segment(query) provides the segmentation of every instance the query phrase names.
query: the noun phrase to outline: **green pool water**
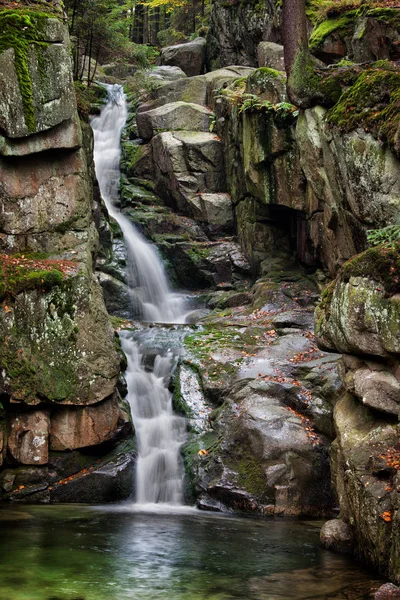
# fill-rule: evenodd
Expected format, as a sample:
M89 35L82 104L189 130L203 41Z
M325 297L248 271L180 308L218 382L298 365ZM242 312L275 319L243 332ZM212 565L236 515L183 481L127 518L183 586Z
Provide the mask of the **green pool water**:
M319 549L319 522L312 522L260 520L219 516L201 512L149 513L135 511L131 504L114 507L69 506L0 506L0 600L284 600L338 599L343 600L369 599L381 582L350 559Z

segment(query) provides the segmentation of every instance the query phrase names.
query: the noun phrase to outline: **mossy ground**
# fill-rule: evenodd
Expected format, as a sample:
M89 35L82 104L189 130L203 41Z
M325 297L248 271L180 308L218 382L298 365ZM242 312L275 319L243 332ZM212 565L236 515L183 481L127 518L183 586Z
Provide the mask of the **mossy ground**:
M32 45L36 50L39 67L39 70L43 70L43 51L50 44L45 41L45 25L48 18L56 15L32 9L16 9L12 10L4 9L0 11L0 54L10 49L14 49L16 74L18 78L23 105L26 125L29 131L35 131L35 114L34 110L32 81L29 66L29 49Z
M52 260L40 258L41 255L25 256L18 255L14 256L0 255L0 300L8 295L14 297L21 292L28 290L37 289L48 290L53 287L62 283L65 276L77 270L77 262L62 260Z

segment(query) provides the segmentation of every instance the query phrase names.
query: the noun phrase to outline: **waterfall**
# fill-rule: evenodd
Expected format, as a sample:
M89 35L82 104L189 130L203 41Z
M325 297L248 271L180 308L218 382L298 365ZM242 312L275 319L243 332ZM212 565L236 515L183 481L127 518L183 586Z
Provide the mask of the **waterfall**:
M145 505L161 503L175 505L182 504L183 488L183 467L179 448L185 440L186 426L184 419L173 414L172 396L168 388L169 382L177 363L177 357L168 348L161 354L157 355L151 368L137 336L129 332L122 332L121 343L127 358L127 372L128 398L131 408L138 447L138 457L136 469L136 503ZM129 285L135 317L145 321L165 323L184 323L183 300L170 291L165 272L156 248L143 237L129 220L118 208L120 180L120 137L127 118L126 98L120 85L107 85L108 101L98 117L93 118L91 123L94 134L94 157L96 174L101 194L110 216L117 221L122 231L127 253Z
M102 197L106 205L110 217L116 220L123 234L127 252L128 277L135 317L145 321L150 321L164 323L183 323L185 318L182 298L170 291L166 275L156 248L145 239L130 221L116 206L119 199L120 177L120 143L121 133L127 118L127 105L122 86L116 85L107 85L109 100L99 116L92 119L91 124L94 135L94 156L96 176L98 181Z

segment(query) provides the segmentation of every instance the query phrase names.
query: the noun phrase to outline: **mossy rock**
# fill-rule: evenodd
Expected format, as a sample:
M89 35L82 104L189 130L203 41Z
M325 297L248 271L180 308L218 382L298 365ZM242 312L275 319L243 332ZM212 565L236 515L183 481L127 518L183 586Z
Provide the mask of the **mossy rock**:
M346 132L362 127L381 141L386 143L400 157L400 69L388 61L379 61L361 72L350 87L344 91L339 100L328 112L326 116L327 122Z

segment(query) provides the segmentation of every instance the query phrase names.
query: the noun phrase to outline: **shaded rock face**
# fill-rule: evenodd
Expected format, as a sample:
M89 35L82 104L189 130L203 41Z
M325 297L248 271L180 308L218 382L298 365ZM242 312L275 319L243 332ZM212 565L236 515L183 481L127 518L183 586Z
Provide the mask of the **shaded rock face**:
M113 498L107 481L107 494L101 491L103 475L96 475L98 481L89 498L86 492L69 494L65 478L88 480L85 475L94 476L98 464L118 473L125 482L132 465L132 445L124 468L116 466L126 460L121 457L121 441L131 437L132 428L129 413L116 389L120 370L120 359L98 281L93 273L93 262L98 248L98 235L93 219L93 175L91 130L79 122L72 80L68 34L65 25L56 19L43 19L47 41L41 58L47 65L45 79L38 74L38 54L31 46L28 50L34 121L27 124L18 81L15 75L13 52L7 51L0 55L1 66L10 76L0 93L2 136L0 142L0 196L2 207L0 222L1 279L0 284L0 391L1 399L0 422L0 498L36 501L91 501L114 500L129 495L126 484L119 486ZM60 487L62 494L52 492Z
M266 40L279 43L281 39L280 26L280 7L272 0L263 0L259 2L255 0L250 0L244 3L237 0L228 3L223 0L214 0L211 9L211 20L210 29L207 39L207 63L210 70L229 65L238 65L257 66L257 49L260 42Z
M318 107L304 111L300 116L296 128L296 139L301 149L300 158L301 167L307 180L306 193L310 223L310 233L317 255L333 277L336 273L338 268L344 261L365 248L365 229L383 227L397 221L400 178L399 160L388 150L384 148L369 134L361 130L347 134L343 134L336 130L327 131L324 122L325 109Z
M400 409L399 386L399 332L397 263L399 249L396 243L392 248L385 246L373 248L355 257L344 265L335 282L327 289L316 311L316 332L319 345L329 350L344 352L340 372L346 392L335 405L334 418L337 437L332 447L332 475L340 505L340 516L354 530L356 554L396 582L400 580L399 550L398 546L399 438L398 417Z
M200 75L204 72L206 55L206 40L203 38L196 38L195 40L182 44L180 44L163 48L161 52L161 65L166 66L172 66L181 68L188 77Z

